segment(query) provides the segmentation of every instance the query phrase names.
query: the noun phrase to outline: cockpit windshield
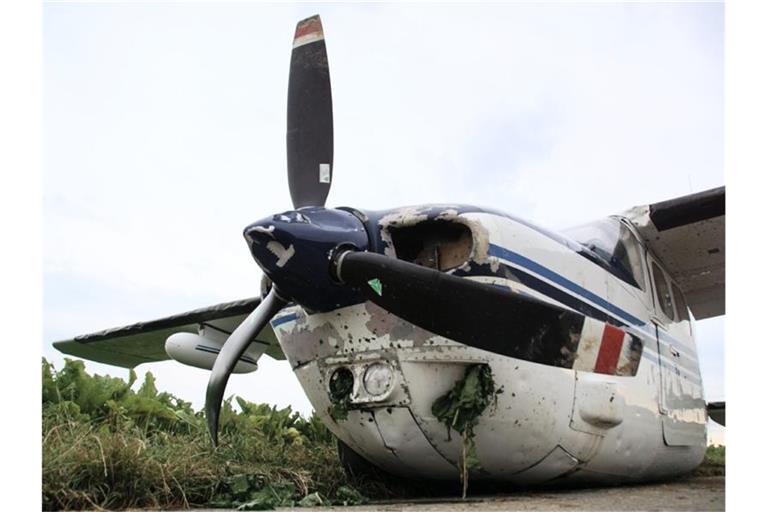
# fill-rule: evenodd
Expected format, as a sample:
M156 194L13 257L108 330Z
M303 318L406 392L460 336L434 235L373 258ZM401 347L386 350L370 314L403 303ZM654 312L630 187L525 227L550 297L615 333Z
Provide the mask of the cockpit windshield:
M587 224L564 230L563 234L579 243L610 266L614 271L612 273L634 287L645 290L645 282L642 264L642 253L638 241L628 228L616 218L610 217Z

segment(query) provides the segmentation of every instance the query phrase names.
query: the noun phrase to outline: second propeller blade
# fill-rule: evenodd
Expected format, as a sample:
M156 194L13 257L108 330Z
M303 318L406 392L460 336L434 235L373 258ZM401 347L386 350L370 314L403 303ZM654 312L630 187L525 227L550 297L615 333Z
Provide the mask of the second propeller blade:
M250 344L255 336L261 331L277 312L281 310L287 303L277 293L274 286L264 299L248 317L237 327L224 344L216 359L210 376L206 394L205 412L209 431L213 444L217 445L219 416L222 400L229 377L238 361Z
M299 21L295 32L290 69L287 116L287 157L289 186L294 208L309 206L324 206L331 185L333 166L333 119L331 89L327 56L322 25L318 15Z
M507 288L453 275L375 253L350 251L337 256L335 271L340 280L362 292L366 298L394 314L426 330L466 345L514 358L555 366L616 375L635 375L643 345L622 329L572 311L514 292ZM586 338L594 339L595 343L579 343Z

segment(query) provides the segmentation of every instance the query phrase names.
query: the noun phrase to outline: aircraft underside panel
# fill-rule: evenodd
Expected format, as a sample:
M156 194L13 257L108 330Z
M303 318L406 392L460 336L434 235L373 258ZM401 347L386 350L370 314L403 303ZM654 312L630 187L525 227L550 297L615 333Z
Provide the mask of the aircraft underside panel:
M546 482L563 476L576 469L579 464L579 460L558 445L540 461L530 468L515 476L515 484L520 485L533 485Z
M494 395L475 425L473 443L478 465L470 471L470 479L497 479L528 486L561 478L604 483L659 478L694 468L704 445L678 448L664 444L660 422L659 373L652 345L636 376L603 375L539 364L468 347L420 329L369 303L343 307L333 312L308 314L299 307L286 308L272 323L280 344L315 410L329 429L355 452L386 471L404 476L449 480L457 479L462 451L462 436L442 423L432 411L433 403L459 383L470 366L484 363L492 370ZM355 384L340 414L332 398L331 381L340 369L346 370ZM373 367L390 369L386 394L372 397L365 388L365 374Z

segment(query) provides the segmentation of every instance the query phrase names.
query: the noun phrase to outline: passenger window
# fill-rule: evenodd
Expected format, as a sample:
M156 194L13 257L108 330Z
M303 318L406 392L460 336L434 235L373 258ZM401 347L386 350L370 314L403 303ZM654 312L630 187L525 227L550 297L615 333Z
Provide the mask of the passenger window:
M673 319L675 318L672 298L663 272L657 264L653 262L653 272L654 285L656 292L656 298L662 310L669 319Z
M672 288L675 305L679 321L690 321L688 310L685 302L684 297L678 286L674 283L672 283Z

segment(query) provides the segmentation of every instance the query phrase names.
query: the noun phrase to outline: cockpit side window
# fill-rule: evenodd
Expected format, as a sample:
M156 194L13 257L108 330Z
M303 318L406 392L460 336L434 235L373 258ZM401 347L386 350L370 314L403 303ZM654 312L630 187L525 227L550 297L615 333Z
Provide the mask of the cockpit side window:
M666 316L671 320L675 318L673 302L672 296L663 272L655 261L652 264L652 272L654 283L654 287L656 291L656 298L659 306Z
M639 243L631 231L616 218L610 218L566 230L564 234L578 242L594 255L606 263L613 269L612 273L634 287L645 290L645 277L643 271L642 249Z
M627 256L625 265L629 268L636 282L641 290L645 290L645 286L646 282L643 261L643 249L638 240L628 227L620 222L620 242L625 248Z

